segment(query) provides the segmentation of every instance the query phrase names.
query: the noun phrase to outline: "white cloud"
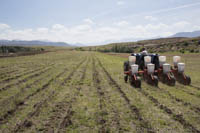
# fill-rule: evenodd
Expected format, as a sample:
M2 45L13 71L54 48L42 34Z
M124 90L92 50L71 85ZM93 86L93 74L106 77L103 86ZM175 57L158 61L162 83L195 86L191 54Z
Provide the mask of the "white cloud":
M194 27L196 30L200 30L200 26L194 26Z
M87 24L83 23L79 25L69 27L59 24L52 25L51 27L47 28L48 27L44 27L33 29L26 29L16 30L11 27L5 24L0 28L4 27L4 30L1 30L0 35L0 39L7 39L12 40L10 39L32 40L43 40L58 41L62 41L70 43L76 43L78 42L87 44L88 43L93 43L104 42L110 40L117 40L141 38L141 39L150 38L158 36L164 37L169 36L178 32L187 31L192 31L200 29L200 25L194 25L191 23L184 21L180 21L175 23L169 24L162 23L150 24L143 25L141 24L137 25L133 25L129 22L125 21L115 22L113 26L103 25L99 26Z
M123 1L117 1L117 5L124 5L126 3Z
M85 19L83 21L88 24L96 24L89 18Z
M146 20L155 21L158 19L156 17L150 16L146 16L144 17Z
M125 26L129 25L129 22L125 21L118 21L120 22L115 22L114 25L119 26Z
M57 30L61 30L65 29L65 26L64 26L60 24L54 24L52 27L52 29Z
M0 23L0 30L2 30L10 28L10 26L6 24Z
M42 33L48 33L49 29L47 28L39 28L38 27L37 32Z
M182 29L188 27L189 25L190 27L190 23L185 21L181 21L176 23L172 26L178 28L181 28L179 29L183 28Z

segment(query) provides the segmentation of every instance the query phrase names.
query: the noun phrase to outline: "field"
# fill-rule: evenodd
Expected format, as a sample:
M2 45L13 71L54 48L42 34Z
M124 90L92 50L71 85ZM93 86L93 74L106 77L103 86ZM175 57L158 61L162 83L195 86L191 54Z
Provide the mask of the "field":
M176 83L175 87L168 86L159 82L159 87L154 87L149 85L143 81L140 89L135 88L124 82L123 66L123 62L128 58L128 54L105 54L93 52L67 51L64 50L35 55L6 58L0 58L0 132L6 133L11 132L46 132L50 133L59 132L114 132L159 132L163 133L170 132L189 132L200 133L200 127L200 54L181 54L182 61L186 63L186 74L190 75L192 79L192 86L186 86ZM179 53L167 53L168 62L172 63L172 56Z

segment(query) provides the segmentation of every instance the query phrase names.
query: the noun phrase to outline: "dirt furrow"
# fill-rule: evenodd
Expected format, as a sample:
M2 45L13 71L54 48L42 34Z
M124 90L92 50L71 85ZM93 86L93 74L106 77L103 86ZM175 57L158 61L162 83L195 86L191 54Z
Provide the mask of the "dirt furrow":
M145 129L147 129L147 132L153 133L155 132L154 130L149 123L150 122L148 122L145 120L144 119L141 115L139 109L135 106L131 104L129 99L126 95L122 89L117 83L111 76L102 64L100 60L97 57L97 59L99 63L101 68L102 68L106 75L109 80L110 85L116 88L126 102L128 106L137 120L141 121L140 126Z
M14 86L17 86L21 84L26 82L31 79L37 77L41 74L46 72L50 70L52 68L46 68L48 69L43 69L43 71L39 71L42 69L40 69L34 72L37 72L35 73L34 74L27 77L23 79L18 81L18 82L10 84L6 86L1 89L0 88L0 92L4 90L6 90Z
M106 96L107 93L102 89L101 90L99 93L100 96L101 93L105 95L103 95L103 99L105 99L108 104L109 102L110 107L111 105L111 110L113 114L114 112L114 117L112 118L116 125L116 127L118 131L119 132L123 132L122 129L122 127L120 121L120 116L119 115L120 113L117 109L118 107L114 105L113 105L112 101L109 96ZM98 71L97 70L97 75L96 75L99 81L103 80L102 79L102 78L103 77L99 78L100 76Z
M105 109L106 108L105 105L104 101L105 99L104 92L102 90L101 85L100 87L101 83L101 82L99 78L99 74L97 70L96 71L96 66L94 58L93 58L92 62L93 70L93 80L94 86L97 90L98 95L99 97L99 101L100 115L97 121L100 126L99 132L102 133L103 133L107 132L106 125L107 123L105 118L104 117L107 113Z
M15 66L13 67L8 69L7 71L5 71L2 74L4 74L5 76L8 76L7 78L9 78L10 75L7 74L11 74L11 73L16 75L20 75L22 73L22 71L27 71L27 72L29 71L29 68L31 66L23 67L23 66L18 66L18 67ZM26 68L26 70L20 70L19 68ZM18 68L18 67L20 67ZM38 67L38 66L37 67ZM5 78L5 77L4 77Z
M85 79L86 73L90 60L90 57L87 62L85 68L84 66L82 77L81 75L81 80L79 81L83 81Z
M63 105L63 103L61 103L61 106L65 107L64 112L65 112L64 115L63 119L61 120L58 126L58 128L55 132L55 133L59 133L62 129L64 129L70 125L72 125L72 123L71 118L74 113L72 110L72 102L75 100L71 100L73 101L67 102L66 101L67 105ZM52 128L51 130L54 132ZM62 116L62 114L59 115ZM58 104L57 106L59 106Z
M54 91L48 96L49 97L43 100L38 103L35 104L34 107L35 110L32 112L28 113L28 115L27 115L25 120L20 123L16 124L16 125L13 132L16 133L16 132L20 132L21 129L26 127L27 128L31 127L32 126L32 122L28 120L35 115L39 115L38 114L40 111L42 106L47 103L48 100L51 99L54 93Z
M177 98L177 97L172 95L169 91L166 91L166 89L160 88L159 89L166 93L169 97L177 102L181 103L182 105L187 106L192 110L193 110L200 115L200 108L192 105L191 103L183 101L182 99Z
M190 87L192 87L198 90L200 90L200 87L198 87L194 85L190 85Z
M180 90L188 94L196 97L196 98L200 98L200 95L196 94L193 93L188 91L184 90L185 86L181 85L176 85L179 86L177 89L182 89Z
M62 101L53 106L53 115L49 117L49 119L47 123L45 124L45 128L44 130L48 132L59 132L67 127L72 124L71 118L74 112L72 110L72 102L73 104L76 100L76 98L74 97L69 101ZM70 73L69 75L60 86L60 87L64 85L67 81L71 80L72 77L79 67L77 67L75 71ZM82 77L86 73L86 69L88 64L88 62L87 62L83 72ZM79 92L81 88L79 88L77 94L76 92L75 96L78 95ZM64 100L68 98L69 96L67 95L64 99ZM53 129L57 127L57 130ZM84 80L83 78L80 79ZM66 80L67 79L69 80Z
M64 81L61 85L63 86L67 81L71 79L71 78L79 67L81 67L79 66L85 62L85 58L83 61L79 63L69 75L68 77L64 79Z
M24 87L20 88L20 91L14 95L8 98L7 98L1 102L0 101L0 106L2 106L9 105L12 101L14 99L20 96L25 90L26 88L26 90L30 88L32 88L30 87L38 83L43 79L50 76L51 74L46 75L48 76L42 77L34 81L33 83L29 84L28 84ZM54 69L52 68L48 69L47 69L39 73L33 75L35 76L31 78L38 77L43 74L47 72L51 69Z
M26 75L40 71L40 70L45 68L46 67L41 67L35 70L32 70L24 73L20 75L15 76L4 80L1 82L0 81L1 85L3 83L10 82L8 81L12 80L22 77ZM27 80L28 79L30 78L28 77L22 80L19 80L17 83L9 84L6 86L0 89L0 91L5 90L5 89L13 86L17 84L20 84L20 82L23 82ZM55 65L53 64L49 65L51 66ZM33 75L29 76L32 77L32 76Z
M177 114L175 113L170 109L166 106L160 103L159 102L158 100L145 91L141 88L136 88L137 91L141 93L151 101L153 102L155 106L156 106L160 109L162 110L170 116L176 121L178 121L182 126L183 124L183 127L191 131L192 132L196 133L200 133L200 131L195 128L194 126L184 119L182 115L181 114Z
M4 66L0 67L0 72L3 72L1 71L5 72L6 70L10 70L10 66L11 66L13 65L11 64L7 65L9 66ZM25 65L30 63L22 63L16 64L15 62L14 67L14 69L16 67L20 67ZM12 67L12 68L13 68L13 67Z
M28 128L32 126L32 122L28 120L32 117L39 114L39 113L41 109L47 102L48 101L55 95L55 91L57 90L53 90L50 94L50 95L43 100L35 104L34 107L35 110L29 113L28 114L25 120L15 126L17 127L14 128L14 132L18 132L24 128ZM64 82L59 85L60 88L63 84L64 84L69 80L70 80L73 75L84 61L84 60L80 62L72 71L67 78L64 79ZM43 90L47 88L49 88L47 87L51 84L50 83L54 81L54 78L52 78L48 83L43 86L41 90ZM61 72L61 73L58 74L55 78L55 79L58 78L66 72ZM66 67L65 71L68 69ZM27 127L27 123L29 123L28 125ZM38 90L37 93L39 92Z
M81 79L80 77L79 84L74 87L77 89L77 92L75 93L73 98L68 102L67 102L68 104L62 107L66 107L66 109L62 109L66 111L65 112L62 118L63 118L60 122L56 131L54 132L58 133L62 132L62 131L68 127L68 126L73 124L71 119L74 113L74 111L72 109L73 104L76 102L76 96L78 96L80 92L81 88L82 89L80 85L82 84L81 80L82 82L85 78L85 76L88 64L89 64L89 59L83 69ZM64 103L66 102L61 102L61 106Z
M54 78L51 79L45 84L40 88L36 89L37 90L33 93L32 93L24 98L24 100L18 103L17 103L15 107L7 111L4 115L0 117L0 123L2 124L7 122L8 117L10 117L22 106L24 106L24 103L32 97L34 96L43 90L47 89L50 84L54 81L54 79L59 77L67 71L68 70L67 68L65 69Z
M0 74L0 76L1 74L0 79L8 75L19 71L17 70L10 70L12 71L8 71Z
M0 123L3 124L4 122L4 125L7 121L8 117L9 117L13 116L16 111L22 106L24 106L24 103L29 99L41 91L47 89L45 88L49 88L48 87L54 80L54 78L53 78L50 80L44 85L40 88L38 89L33 93L29 95L24 98L24 101L20 101L22 102L16 104L15 107L9 110L1 117L0 118ZM58 75L55 77L60 77ZM62 74L61 72L59 75Z
M2 84L10 81L21 77L34 72L40 70L41 68L38 69L38 68L34 70L27 70L26 72L22 73L20 71L19 75L15 75L11 77L4 79L0 81L0 84Z

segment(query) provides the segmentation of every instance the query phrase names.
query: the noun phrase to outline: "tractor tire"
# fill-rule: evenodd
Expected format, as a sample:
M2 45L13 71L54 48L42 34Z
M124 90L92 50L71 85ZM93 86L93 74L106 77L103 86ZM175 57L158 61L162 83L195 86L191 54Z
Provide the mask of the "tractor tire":
M129 82L131 86L134 86L134 80L132 76L129 76Z
M153 79L154 85L155 86L157 87L158 85L158 77L156 76L154 76L154 81Z
M169 77L172 79L168 81L168 85L173 86L175 86L176 80L174 76Z
M126 61L125 60L123 68L125 72L126 71L129 71L129 63L130 62Z
M191 83L191 78L188 76L186 76L185 86L186 85L190 85Z
M127 83L128 79L128 75L125 75L124 78L125 83Z
M135 83L135 87L137 88L141 88L141 79L139 78L138 77Z

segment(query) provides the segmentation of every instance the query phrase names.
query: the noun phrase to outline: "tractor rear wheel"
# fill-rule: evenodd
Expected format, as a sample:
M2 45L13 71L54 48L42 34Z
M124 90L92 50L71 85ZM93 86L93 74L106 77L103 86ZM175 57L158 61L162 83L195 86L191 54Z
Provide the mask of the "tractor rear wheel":
M154 76L154 80L153 81L155 86L157 87L158 85L158 77L156 76Z
M175 86L176 80L174 76L170 76L170 80L168 81L168 85L173 86Z
M137 80L135 82L135 87L137 88L141 88L141 79L137 77Z
M128 75L125 75L124 78L125 83L127 83L128 79Z
M176 82L176 80L174 76L171 76L171 79L169 85L171 86L175 86Z
M126 71L129 71L129 63L130 62L126 61L125 60L123 68L125 72Z
M129 76L129 82L131 86L134 86L134 81L133 76Z
M191 83L191 78L188 76L186 76L186 79L184 84L186 85L190 85Z

